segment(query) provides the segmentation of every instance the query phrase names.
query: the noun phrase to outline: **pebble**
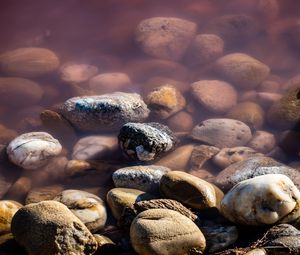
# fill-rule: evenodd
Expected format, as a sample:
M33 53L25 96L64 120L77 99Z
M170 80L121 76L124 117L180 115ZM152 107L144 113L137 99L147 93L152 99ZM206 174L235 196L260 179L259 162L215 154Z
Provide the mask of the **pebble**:
M95 66L87 64L71 63L65 63L60 69L60 74L61 80L72 84L73 83L77 84L80 83L84 82L88 80L92 77L96 75L98 72L98 68Z
M191 168L194 169L200 169L204 166L206 162L213 158L216 154L220 152L220 149L216 147L207 145L199 145L194 147L192 152L190 160Z
M242 181L235 185L224 197L221 203L221 213L229 220L237 224L258 226L261 225L275 224L281 222L286 223L291 222L300 217L300 192L291 180L287 176L280 174L266 174L261 176L257 176L253 178Z
M127 167L119 169L113 173L112 177L115 187L120 188L127 188L136 189L154 194L159 194L159 185L162 175L172 170L166 167L158 165L148 165L146 166L137 166Z
M22 206L21 204L15 201L9 200L0 200L0 219L1 217L0 226L0 236L11 232L11 221L14 215Z
M43 201L49 200L53 200L57 195L63 191L63 186L59 185L52 185L50 186L45 186L31 189L28 193L26 198L25 200L25 204L37 203Z
M252 138L247 145L248 146L253 149L257 151L257 152L266 153L270 152L276 145L276 141L275 136L271 133L266 131L258 130L253 134Z
M226 115L227 118L239 120L243 122L249 126L249 127L257 130L258 129L262 127L264 123L264 110L257 104L253 102L243 102L234 106Z
M222 76L239 88L244 89L252 89L258 86L268 75L271 69L266 65L258 60L246 54L242 53L232 53L219 58L215 63L215 70Z
M224 148L213 157L212 160L215 164L222 168L225 168L234 163L245 160L254 157L264 156L262 155L264 154L256 152L255 150L248 147L239 146L241 147L225 148Z
M197 28L197 24L186 20L177 18L169 17L156 17L143 20L139 23L136 29L135 35L135 39L137 43L144 52L150 56L162 59L172 60L176 61L182 58L186 50L196 34Z
M79 218L92 233L96 232L104 228L107 218L107 214L105 205L101 198L93 194L84 191L78 190L74 190L68 189L70 190L65 190L56 196L53 200L60 202L67 206L75 216Z
M229 166L219 173L216 177L214 183L224 191L227 191L240 182L257 176L268 174L283 174L287 176L294 181L295 185L300 189L300 178L298 170L294 169L276 161L274 159L267 157L254 157L256 158L251 158L243 161L237 162Z
M206 246L205 238L200 230L190 219L175 211L166 209L150 209L139 214L134 220L130 229L130 237L134 250L141 255L151 255L155 254L164 255L173 255L192 254L193 251L196 254L201 254L204 250Z
M153 90L147 96L146 101L149 108L154 116L163 119L169 118L172 115L180 111L185 108L186 104L186 100L185 99L179 90L175 87L171 85L163 85L165 86L158 87Z
M256 94L256 100L260 106L261 105L263 108L267 109L271 108L269 107L271 106L282 98L282 94L276 93L264 92L260 92Z
M299 124L300 118L300 85L290 90L279 100L272 105L267 114L267 119L270 125L279 129L288 129L293 128L297 125Z
M191 137L195 140L207 143L213 146L220 148L242 146L248 143L252 136L250 128L244 123L240 121L231 119L221 118L217 118L215 119L208 119L203 121L199 124L195 126L191 132Z
M202 210L213 208L219 208L220 202L224 195L222 191L214 185L192 175L184 172L178 171L172 171L162 176L160 183L160 192L163 197L173 199L178 201L189 207L196 208Z
M58 68L59 64L59 60L56 54L52 51L48 49L42 48L19 48L14 50L8 51L0 55L0 69L8 75L10 76L14 76L28 78L38 77L52 72Z
M12 220L11 227L12 232L17 242L24 247L28 255L34 255L41 254L45 255L60 254L93 254L97 249L97 243L94 237L82 222L64 205L56 201L44 201L38 203L30 204L23 207L15 214Z
M93 136L87 136L82 138L74 145L72 155L72 159L77 160L96 160L111 159L115 157L118 152L118 141L116 137L111 135L97 135Z
M284 91L289 91L287 90L293 89L298 87L300 82L300 74L297 74L299 75L294 76L284 83L281 88Z
M112 93L116 91L127 91L128 87L132 85L131 79L129 77L126 73L103 73L92 77L89 81L89 88L93 91L98 94Z
M106 200L111 210L114 217L118 220L121 216L124 208L126 207L130 207L136 202L153 199L155 198L155 196L149 193L142 191L134 189L120 188L112 188L107 194Z
M16 131L12 129L10 129L1 124L0 125L0 144L7 144L12 140L18 135Z
M130 158L140 161L150 161L154 160L159 157L163 154L173 149L177 141L177 139L170 129L166 126L159 123L152 122L150 123L127 123L121 128L118 136L119 144L123 152Z
M179 111L181 112L176 113L167 119L167 124L170 129L174 132L190 132L194 125L193 119L192 115L184 111Z
M244 254L247 255L267 255L266 250L262 248L256 248L252 250Z
M5 195L6 198L19 201L23 201L26 196L31 188L33 184L33 180L32 176L20 176L11 186Z
M110 132L116 130L126 123L133 121L143 121L148 117L149 111L146 105L140 96L140 95L133 93L129 93L115 92L115 93L96 96L91 96L75 97L67 100L59 109L61 114L74 125L74 127L82 131L108 131Z
M7 148L7 153L10 161L19 166L25 169L36 169L41 167L48 163L50 159L56 156L62 151L62 147L57 139L53 138L50 134L43 132L32 132L23 134L11 141Z
M235 106L237 102L237 93L233 86L226 82L218 80L203 80L196 82L191 85L192 91L193 96L197 101L201 105L206 109L214 113L224 113L228 112L231 108ZM222 91L222 96L220 96L220 91Z
M19 78L11 77L0 77L0 99L2 104L8 107L16 107L20 108L23 107L30 106L37 103L41 100L43 95L43 91L39 84L35 82L28 79ZM19 99L22 98L22 100Z
M98 234L94 234L94 238L96 239L98 246L97 253L95 254L117 254L118 250L118 248L116 244L109 238L103 235Z
M196 66L208 64L212 62L223 55L224 45L224 41L218 36L214 34L198 34L194 39L189 47L187 54L187 64L191 64Z
M257 89L260 92L274 93L278 92L280 88L280 84L279 81L270 80L266 80L262 82Z

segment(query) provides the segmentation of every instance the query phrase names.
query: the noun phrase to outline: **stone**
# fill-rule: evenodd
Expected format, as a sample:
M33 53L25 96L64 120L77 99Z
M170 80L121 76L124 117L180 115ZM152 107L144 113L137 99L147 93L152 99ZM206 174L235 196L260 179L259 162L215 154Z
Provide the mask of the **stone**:
M83 191L79 190L75 190L69 189L70 190L65 190L56 196L53 200L60 202L67 206L75 216L79 218L92 233L96 232L104 228L107 218L107 214L105 205L101 198L93 194Z
M49 162L50 159L56 156L61 152L62 148L58 140L54 138L49 134L45 132L32 132L23 134L11 141L7 148L7 153L9 158L11 162L25 169L36 169L45 165Z
M210 112L217 113L224 113L228 112L231 108L235 106L237 102L237 93L233 86L226 82L217 80L203 80L196 82L191 85L193 95L197 102ZM222 91L222 96L220 96L220 91Z
M244 254L247 255L267 255L266 250L262 248L256 248L252 250Z
M21 204L15 201L9 200L0 200L0 216L1 220L0 225L0 236L11 232L11 221L14 215L22 206Z
M15 130L7 128L7 127L1 124L0 125L0 144L7 144L16 137L17 137L18 133Z
M199 145L194 147L192 152L190 160L191 168L194 169L200 169L204 166L207 161L211 159L215 155L218 153L219 153L220 149L216 147L212 146L204 145Z
M56 54L52 51L48 49L42 48L19 48L14 50L8 51L0 55L0 69L8 75L10 76L14 76L28 78L38 77L52 72L58 68L59 64L59 60Z
M63 186L59 185L52 185L50 186L46 186L42 187L34 188L29 191L25 200L25 204L37 203L43 201L49 200L53 200L56 196L64 190Z
M172 170L186 170L189 168L189 164L192 152L194 148L194 144L185 144L187 145L180 146L156 162L157 165L159 165L170 168Z
M220 202L224 195L222 191L214 185L207 182L190 174L184 172L178 171L172 171L162 176L160 183L160 192L163 197L173 199L178 201L189 207L196 208L202 210L214 208L219 208Z
M204 250L206 246L205 238L199 228L189 219L176 211L165 209L150 209L139 214L134 220L130 229L130 238L134 249L138 254L149 255L169 255L194 254L201 254Z
M290 90L279 100L272 105L267 114L267 119L269 124L279 129L288 129L293 128L298 125L299 125L300 119L300 85Z
M114 217L118 220L121 216L124 208L126 207L130 207L136 202L153 199L155 198L155 196L149 193L142 191L134 189L120 188L113 188L107 193L107 197L106 199Z
M159 185L162 175L172 170L166 167L158 165L148 165L146 166L131 166L119 169L113 173L112 177L115 187L120 188L128 188L135 189L147 192L154 194L159 194Z
M76 144L74 145L72 155L72 159L77 160L96 160L111 159L115 157L118 152L118 142L117 137L110 135L97 135L92 136L87 136L82 138L78 140Z
M126 123L133 121L138 122L143 121L148 117L149 111L146 105L140 96L140 95L133 93L129 93L115 92L115 93L96 96L75 97L67 100L60 108L59 111L66 119L70 121L73 126L79 130L84 131L108 131L110 132L116 130Z
M270 80L266 80L262 82L257 89L260 92L275 93L279 91L280 87L280 83L278 81Z
M226 115L227 118L239 120L243 122L249 126L251 128L256 130L261 128L263 126L264 122L264 110L257 104L253 102L243 102L234 106Z
M116 91L129 91L128 87L132 85L132 84L131 80L127 74L123 73L102 73L93 77L89 80L89 88L93 91L98 94L112 93Z
M257 151L257 152L266 153L270 152L276 145L276 141L275 136L271 133L266 131L258 130L253 134L252 138L247 145L248 146L253 149Z
M221 213L229 220L237 224L256 226L291 222L300 217L300 192L291 180L287 176L280 174L267 174L258 176L242 181L237 184L226 194L221 202Z
M214 34L198 34L191 43L188 50L187 57L187 64L195 66L208 64L212 62L223 55L224 45L224 41L218 36Z
M259 105L266 109L269 109L271 106L282 98L282 94L276 93L264 92L260 92L256 94L256 100Z
M30 176L20 176L11 186L5 195L6 198L9 199L19 201L24 201L24 199L29 191L32 187L33 183L32 177Z
M223 169L234 163L248 159L254 157L265 156L262 154L257 152L253 149L247 147L239 146L241 147L225 148L221 149L217 154L213 156L212 161L217 165Z
M287 176L294 181L295 185L300 189L300 180L299 171L280 163L273 159L268 157L254 157L256 158L251 158L243 161L237 162L229 166L219 173L216 177L214 183L220 188L224 191L227 191L240 182L254 177L263 175L268 174L283 174Z
M87 64L75 63L66 63L60 67L60 76L62 81L70 83L74 83L76 84L84 82L88 80L92 77L96 75L99 71L97 67L92 65Z
M300 74L299 74L295 76L294 76L288 80L283 84L281 88L283 91L287 91L291 89L296 88L299 86L300 82Z
M28 255L42 255L65 254L72 254L76 255L87 254L93 254L97 249L97 243L94 237L82 222L64 205L56 201L44 201L38 203L30 204L23 207L15 214L12 220L11 227L12 232L17 242L24 247Z
M181 59L183 56L190 43L196 34L197 28L197 24L183 19L168 17L155 17L143 20L139 23L136 29L135 35L135 39L137 43L144 52L149 55L157 58L177 61Z
M167 119L167 124L170 129L174 132L190 132L194 125L193 119L192 115L184 111L181 111L173 115Z
M186 104L186 100L177 88L171 85L163 85L165 86L158 87L148 94L146 100L148 106L151 111L152 114L157 117L161 119L164 119L168 118L174 114L185 108Z
M240 121L231 119L221 118L214 119L208 119L203 121L199 124L195 126L191 132L191 137L195 140L203 142L219 148L242 146L248 143L251 138L252 138L252 134L250 128L244 123Z
M20 107L30 106L34 104L39 103L43 95L43 91L39 84L35 82L28 79L19 78L11 77L0 78L0 92L1 90L0 97L1 103L9 107L15 107L22 108ZM22 100L19 99L22 98Z
M232 53L219 58L215 63L215 71L222 76L228 81L233 83L237 88L246 89L253 89L257 87L268 75L271 69L266 65L258 60L246 54L242 53Z
M98 234L94 234L94 238L96 239L98 246L97 252L96 254L100 253L101 254L117 254L119 249L117 245L109 238L103 235Z
M163 154L173 149L177 141L177 139L170 129L166 126L162 124L153 122L149 123L135 123L129 122L123 126L120 130L118 137L119 144L122 150L129 158L140 161L150 161L154 160L159 157Z

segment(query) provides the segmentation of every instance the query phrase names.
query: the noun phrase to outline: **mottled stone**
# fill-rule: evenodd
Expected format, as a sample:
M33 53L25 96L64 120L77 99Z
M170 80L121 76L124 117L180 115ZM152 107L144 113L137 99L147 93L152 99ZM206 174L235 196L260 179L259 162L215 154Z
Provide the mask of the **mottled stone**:
M257 176L253 178L242 181L235 185L224 197L221 203L221 213L228 219L236 224L251 225L258 226L279 223L286 223L294 221L300 217L300 192L291 180L287 176L280 174L266 174L261 176Z
M195 126L191 133L192 138L198 141L204 142L217 147L221 148L228 147L228 148L238 146L242 146L246 144L250 140L252 136L250 128L244 123L240 121L231 119L208 119Z
M136 189L147 192L155 194L159 193L159 183L162 176L171 170L169 168L158 165L149 165L147 166L137 166L127 167L119 169L113 173L112 178L115 186L119 188L129 188Z
M148 117L149 111L146 105L140 96L134 93L129 93L115 92L115 93L96 96L75 97L68 100L60 107L60 113L78 129L84 131L110 131L116 130L126 123L134 121L138 122L144 120Z
M253 134L252 138L247 145L248 146L253 149L257 151L257 152L266 153L270 152L276 145L276 140L274 134L270 133L270 132L258 130Z
M26 252L30 255L42 255L65 254L72 254L76 255L89 254L93 254L97 249L97 243L94 237L80 220L64 205L56 201L44 201L38 203L30 204L23 207L15 214L12 221L11 228L14 237L18 243L25 247Z
M10 233L11 229L11 221L14 215L22 206L21 204L15 201L9 200L1 200L0 203L0 235L7 234L5 233Z
M60 69L60 75L62 80L69 83L80 83L86 81L90 78L94 76L98 73L98 68L95 66L87 64L71 63L65 63Z
M68 207L74 215L78 217L86 226L92 233L96 232L104 227L107 219L107 214L105 205L103 201L97 196L93 194L84 191L78 190L65 190L58 195L53 199L62 203Z
M163 197L173 199L178 201L190 207L199 209L203 210L213 208L219 208L220 202L224 195L222 191L212 184L209 183L188 173L177 171L172 171L162 176L160 183L160 191Z
M204 251L206 244L205 238L199 228L189 219L176 211L165 209L150 209L139 214L134 220L130 229L130 237L134 249L138 254L147 255L171 255L192 254L192 252L200 254Z
M50 159L56 156L61 152L62 148L58 140L54 139L50 134L43 132L32 132L30 133L26 133L19 136L12 141L10 143L7 148L7 153L10 161L19 166L25 169L36 169L43 166L48 163Z
M237 93L233 86L226 82L218 80L203 80L195 82L191 85L192 89L192 93L195 99L206 109L214 113L224 113L228 112L231 108L235 106L237 102ZM220 96L220 91L222 91L222 96Z
M54 71L58 68L59 64L59 60L56 54L49 49L41 48L20 48L15 50L7 51L0 55L0 69L8 75L13 76L28 78L41 76L50 73Z
M118 136L119 144L124 153L130 158L141 161L150 161L155 159L159 157L164 153L169 151L173 149L177 141L176 137L168 127L159 123L150 122L152 123L127 123L121 128Z
M173 60L178 60L182 58L185 52L193 38L196 35L197 27L196 23L181 19L177 18L169 17L156 17L143 20L138 24L135 34L135 39L142 50L149 55L157 58Z
M218 153L219 153L220 149L216 147L207 145L200 145L194 147L190 160L192 170L193 169L199 169L203 167L207 161L211 159L212 157Z

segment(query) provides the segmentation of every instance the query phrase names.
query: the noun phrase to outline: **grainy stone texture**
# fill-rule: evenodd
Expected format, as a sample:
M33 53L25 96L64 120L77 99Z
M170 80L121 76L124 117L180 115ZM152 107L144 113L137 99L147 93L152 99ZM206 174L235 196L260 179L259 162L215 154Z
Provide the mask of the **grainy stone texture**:
M93 233L103 228L106 222L107 218L107 214L105 205L103 201L97 196L93 194L84 191L78 190L65 190L58 195L53 199L62 203L68 207L74 215L78 217L86 226L89 230Z
M19 136L12 141L10 143L7 148L7 153L10 161L19 166L25 169L36 169L43 166L48 163L50 159L56 156L61 152L62 148L58 140L54 139L50 134L43 132L33 132L31 133L26 133Z
M28 78L41 76L50 73L54 71L58 68L59 64L59 60L55 53L48 49L40 48L21 48L5 52L0 56L0 69L8 75L13 76Z
M266 153L270 152L276 145L276 140L275 136L271 133L266 131L258 130L253 134L252 138L247 145L248 146L253 149L257 151L257 152Z
M33 188L33 189L29 191L25 200L25 204L37 203L43 201L49 200L53 200L59 193L63 191L63 186L59 185L51 185L53 186L48 186L36 188Z
M30 255L74 255L93 254L97 249L97 243L94 237L80 220L64 205L56 201L46 201L27 205L23 207L17 212L13 218L11 227L14 237L18 243L25 247L26 252Z
M191 137L198 141L204 142L217 147L222 148L229 147L242 146L246 144L250 140L252 136L250 128L244 123L240 121L231 119L224 119L220 118L218 119L208 119L203 121L199 124L195 126L191 132Z
M143 51L148 54L154 57L162 59L174 60L176 61L182 58L184 54L190 43L196 34L197 28L197 24L183 19L169 17L156 17L143 20L138 24L135 34L135 38L138 44Z
M1 235L12 232L11 231L11 221L14 215L22 206L21 204L15 201L9 200L1 200L0 203L0 220L1 218L0 225L0 235Z
M207 161L211 159L215 155L218 153L219 153L220 149L216 147L207 145L198 145L200 146L195 146L192 152L190 160L192 170L193 169L200 169L204 166Z
M141 161L151 161L159 157L164 153L169 151L173 149L177 141L177 139L170 129L166 126L159 123L150 122L152 123L128 123L123 126L120 131L118 136L119 144L124 153L130 158Z
M159 185L161 177L167 172L171 171L169 168L157 165L150 165L146 166L137 166L127 167L119 169L113 173L112 177L115 187L137 189L142 191L149 192L155 194L159 194Z
M300 217L300 192L291 180L287 176L280 174L267 174L242 181L235 185L224 197L221 203L221 213L231 221L237 224L250 225L263 225L292 222Z
M134 220L130 229L130 236L133 247L138 254L145 255L172 255L193 254L193 252L200 254L204 251L206 244L205 238L199 228L189 219L176 211L165 209L150 209L139 214Z
M146 105L140 96L140 95L133 93L129 93L115 92L115 93L96 96L90 96L76 97L69 99L60 107L59 112L78 129L84 131L108 131L110 132L116 130L126 123L134 121L135 122L143 121L148 117L149 111Z

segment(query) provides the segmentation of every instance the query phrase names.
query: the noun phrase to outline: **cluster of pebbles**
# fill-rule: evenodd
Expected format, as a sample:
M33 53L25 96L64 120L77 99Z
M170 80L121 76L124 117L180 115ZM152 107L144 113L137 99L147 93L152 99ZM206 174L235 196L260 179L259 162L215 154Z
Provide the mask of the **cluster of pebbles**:
M193 21L172 17L153 17L138 21L133 34L137 52L142 52L144 58L133 60L116 72L104 72L96 65L66 60L51 49L36 47L17 48L0 53L0 117L9 114L15 109L17 123L9 122L0 124L0 255L54 255L111 254L170 255L221 254L275 255L300 254L300 78L282 76L280 63L272 64L269 58L257 54L260 47L244 43L264 32L265 39L281 37L266 33L267 26L258 27L254 16L240 13L216 17L203 27ZM253 10L273 31L280 20L280 6L276 0L258 0L252 5ZM293 27L287 23L281 30L291 35ZM183 11L202 12L191 5ZM239 51L232 50L239 45L248 45ZM45 82L49 77L60 86Z

